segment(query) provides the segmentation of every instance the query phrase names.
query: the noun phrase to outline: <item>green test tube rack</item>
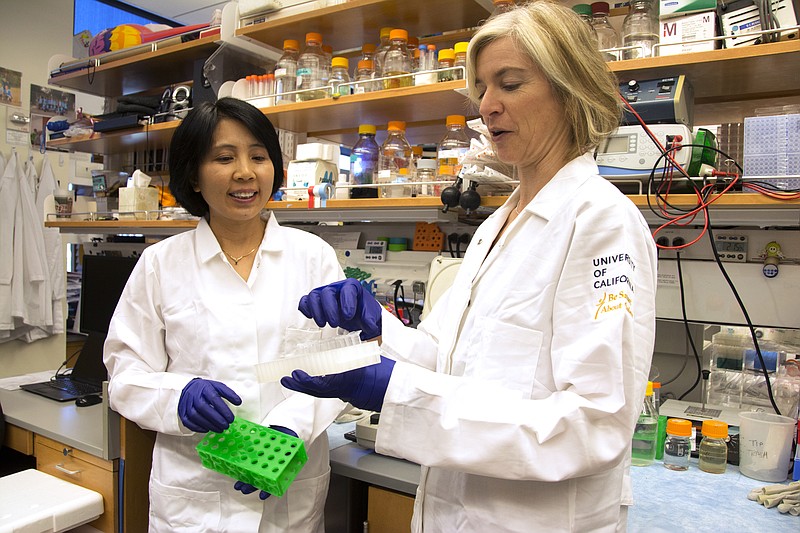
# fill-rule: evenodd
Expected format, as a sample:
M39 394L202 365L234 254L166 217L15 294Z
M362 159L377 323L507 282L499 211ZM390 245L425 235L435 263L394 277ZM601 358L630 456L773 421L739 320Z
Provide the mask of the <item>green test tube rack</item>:
M229 427L221 433L208 432L196 447L203 466L258 488L278 497L282 496L291 484L302 467L307 461L307 456L302 439L235 417Z

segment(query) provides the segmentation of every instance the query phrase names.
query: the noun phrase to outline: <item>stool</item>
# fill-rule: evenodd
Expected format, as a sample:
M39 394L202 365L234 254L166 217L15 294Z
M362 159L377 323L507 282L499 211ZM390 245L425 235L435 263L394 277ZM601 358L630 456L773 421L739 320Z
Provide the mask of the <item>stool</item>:
M3 496L0 500L0 533L11 533L17 531L57 532L64 531L92 521L99 517L104 511L102 496L98 493L34 469L29 469L0 478L0 492Z

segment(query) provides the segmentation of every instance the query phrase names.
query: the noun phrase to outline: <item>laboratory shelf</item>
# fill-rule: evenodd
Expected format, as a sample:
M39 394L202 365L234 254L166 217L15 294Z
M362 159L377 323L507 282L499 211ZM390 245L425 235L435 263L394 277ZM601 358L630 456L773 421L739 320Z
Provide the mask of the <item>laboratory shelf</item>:
M76 90L97 96L110 97L137 93L177 83L192 81L195 61L207 59L218 47L219 35L196 39L179 44L155 43L156 50L128 56L94 67L56 76L50 76L47 84Z

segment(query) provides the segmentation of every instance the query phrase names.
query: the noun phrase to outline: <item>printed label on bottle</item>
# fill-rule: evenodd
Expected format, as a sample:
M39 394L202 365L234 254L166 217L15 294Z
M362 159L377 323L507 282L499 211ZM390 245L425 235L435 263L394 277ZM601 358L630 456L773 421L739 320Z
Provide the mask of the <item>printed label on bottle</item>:
M277 77L286 76L288 72L288 69L284 68L276 68L274 72L274 76L277 78Z

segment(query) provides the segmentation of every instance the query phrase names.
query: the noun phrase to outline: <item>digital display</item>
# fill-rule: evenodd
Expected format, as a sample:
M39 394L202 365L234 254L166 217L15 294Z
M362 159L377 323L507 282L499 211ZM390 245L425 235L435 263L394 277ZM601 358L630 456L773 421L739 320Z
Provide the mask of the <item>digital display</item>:
M384 252L384 248L381 246L376 245L372 245L367 248L367 253L370 254L380 254Z
M716 247L718 252L737 252L744 253L748 250L745 242L731 241L725 241L717 240L716 243Z
M618 135L609 137L606 142L604 153L627 153L629 146L629 136L625 135Z

